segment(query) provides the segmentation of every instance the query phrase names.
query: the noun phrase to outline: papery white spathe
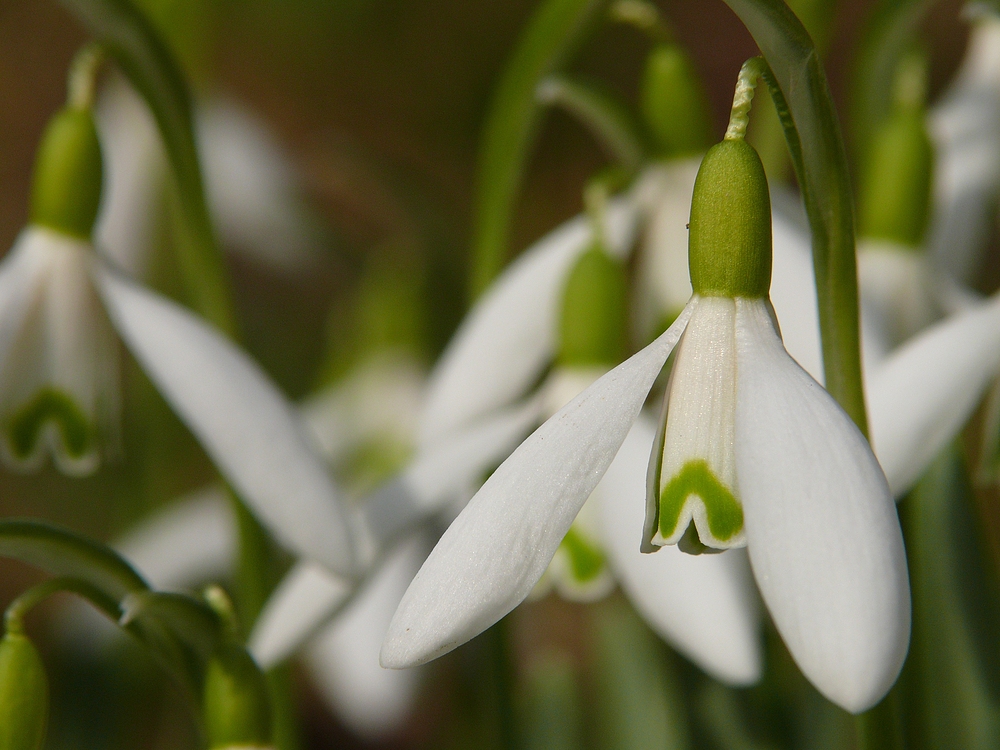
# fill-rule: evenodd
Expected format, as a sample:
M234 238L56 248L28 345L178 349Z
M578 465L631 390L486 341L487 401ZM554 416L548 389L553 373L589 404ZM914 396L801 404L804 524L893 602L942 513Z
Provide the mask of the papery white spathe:
M847 709L858 712L874 704L894 680L905 656L909 630L908 584L900 530L884 478L862 435L830 396L785 353L762 300L736 300L738 480L753 546L785 549L796 530L810 537L813 529L794 506L803 497L822 506L835 535L850 528L851 539L836 537L817 547L818 557L805 557L798 573L807 576L787 579L784 586L763 588L764 597L796 660L821 692ZM523 600L542 573L579 510L616 455L655 380L700 301L695 296L675 323L655 342L606 375L539 428L494 473L444 535L404 595L382 650L382 664L397 668L422 663L453 649L498 620ZM760 361L777 362L771 351L780 350L784 371L798 374L784 379L791 392L782 396L755 377ZM792 431L781 440L795 439L805 453L798 465L789 465L774 454L772 428L779 423ZM831 632L843 658L829 663L815 658L815 649L828 648ZM750 466L744 457L748 445L771 452L769 464ZM758 525L749 518L768 514L766 491L784 523ZM840 562L845 543L857 550L853 563L831 573L824 563ZM839 609L832 628L814 620L830 614L818 602ZM849 467L852 479L838 486L826 480ZM789 406L808 411L811 422L790 415ZM860 671L857 656L871 657ZM870 503L878 511L858 513ZM851 496L845 503L837 489ZM871 596L889 590L892 596Z
M0 300L0 360L3 364L2 395L13 410L46 387L79 399L82 410L98 399L110 400L118 394L92 395L96 384L112 381L116 366L102 340L92 341L93 332L109 321L169 403L201 443L220 471L258 515L270 524L278 540L297 553L313 558L350 577L355 571L353 543L336 489L288 403L258 366L221 334L180 306L126 279L99 260L89 243L44 228L28 226L0 266L0 288L17 291ZM40 415L42 447L49 446L58 461L71 453L64 434L57 440L56 418Z

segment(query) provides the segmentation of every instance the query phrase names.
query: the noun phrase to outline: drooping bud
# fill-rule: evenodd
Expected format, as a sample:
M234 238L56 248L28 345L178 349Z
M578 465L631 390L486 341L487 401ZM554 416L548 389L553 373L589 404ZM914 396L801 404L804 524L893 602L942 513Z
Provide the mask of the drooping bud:
M757 298L767 296L770 287L772 243L770 198L764 169L755 150L741 138L732 138L715 145L706 155L699 170L694 189L689 226L689 265L693 290L700 296L744 297Z
M8 632L0 641L0 750L39 750L42 746L48 718L48 684L43 664L32 642L24 634Z
M919 248L927 227L930 211L934 152L926 124L923 59L911 59L901 69L898 76L896 99L888 117L876 130L870 147L859 199L859 237L887 241L906 247Z
M664 43L656 46L647 59L640 92L642 111L659 156L666 158L678 158L703 152L709 146L711 129L706 96L690 57L678 44Z
M208 664L205 680L203 700L203 714L209 750L234 747L253 748L268 748L272 742L270 697L266 679L257 664L242 646L232 643L223 646Z
M44 135L36 158L30 217L31 223L52 229L79 239L89 240L99 207L102 184L102 157L96 127L90 109L70 106L59 112L51 121Z
M578 259L566 282L563 294L560 330L559 364L566 366L617 365L625 355L627 315L627 285L623 263L609 256L600 242L595 242Z

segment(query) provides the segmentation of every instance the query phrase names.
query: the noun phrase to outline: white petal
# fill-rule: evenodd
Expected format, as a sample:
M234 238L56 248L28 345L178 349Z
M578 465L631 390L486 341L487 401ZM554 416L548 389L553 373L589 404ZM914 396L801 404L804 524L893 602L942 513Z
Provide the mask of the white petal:
M209 205L223 241L250 258L285 273L300 273L314 266L318 257L318 233L305 211L290 161L264 124L242 106L231 100L217 98L206 102L197 109L197 127Z
M532 399L524 403L494 413L421 451L399 477L387 483L365 502L361 510L365 527L375 540L386 542L408 528L456 501L470 487L478 488L485 474L505 459L539 420L541 409L540 399Z
M675 323L653 343L600 379L541 426L497 469L442 537L405 594L390 627L381 656L383 665L398 668L422 663L446 653L491 626L521 602L538 581L580 509L612 461L697 303L693 299Z
M393 613L430 546L418 535L400 545L379 570L337 618L306 650L306 666L321 694L342 722L356 734L370 741L382 738L398 730L409 715L413 706L420 677L419 670L389 670L378 665L379 650Z
M96 273L100 289L115 327L153 382L199 440L220 471L280 542L299 554L324 564L336 573L351 576L354 566L351 537L335 486L305 433L297 415L259 367L222 335L178 305L143 288L104 268Z
M897 496L906 492L920 476L947 442L955 436L968 419L988 385L1000 369L1000 297L937 323L894 352L870 377L867 391L872 442L893 492Z
M772 216L773 254L772 277L770 296L780 327L782 339L789 354L819 383L824 383L823 363L811 244L804 214L798 222L801 206L798 198L776 194L774 203L781 203L781 210L775 209ZM862 359L866 370L871 369L885 357L889 347L887 338L872 314L867 300L863 296L860 301Z
M421 425L419 443L423 447L493 409L519 399L538 378L554 354L560 299L564 280L574 260L587 246L591 233L588 217L578 216L551 232L522 254L493 285L471 311L453 338L431 374L426 405ZM609 202L607 214L608 243L612 251L621 254L630 244L636 218L635 206L626 197Z
M285 660L344 606L352 591L351 583L346 579L332 574L323 567L307 561L301 561L292 568L272 594L258 618L248 640L248 647L257 662L266 669Z
M49 452L62 472L78 476L90 474L99 466L102 448L116 445L118 413L117 349L111 329L89 274L95 256L90 243L45 228L30 226L20 235L5 264L5 279L19 281L20 289L9 289L2 336L5 349L0 370L0 421L9 426L17 414L24 415L44 392L54 393L69 400L74 415L69 426L52 411L35 412L42 424L35 423L40 432L28 450L15 447L11 440L13 429L5 429L0 446L5 463L18 470L37 470ZM67 443L67 431L85 440L74 452Z
M738 481L743 500L748 548L755 578L776 625L798 666L823 695L854 714L875 705L895 682L908 648L910 621L909 586L900 526L886 481L863 436L836 402L785 353L762 300L737 300L738 381L736 441Z
M935 320L940 314L932 286L930 270L923 252L913 248L902 247L894 243L868 240L859 242L857 262L859 293L866 304L866 311L885 336L890 348L895 347Z
M595 492L599 498L605 545L622 587L635 607L657 633L716 679L731 685L749 685L759 680L762 661L759 628L759 615L744 552L734 550L719 554L687 555L674 546L663 547L653 555L639 552L646 491L646 466L656 430L654 419L644 414L639 417Z
M181 498L149 518L112 545L116 548L154 588L164 590L190 589L206 582L229 578L236 549L236 529L225 491L219 486L199 490Z
M746 546L738 514L739 498L733 449L734 442L736 389L735 300L723 297L706 297L700 300L678 346L670 377L660 466L658 472L655 463L649 481L658 482L660 509L651 543L655 546L678 544L693 522L701 543L716 550ZM690 491L684 489L695 467L705 468L709 476L721 485L719 495L726 492L728 503L711 504L712 490ZM722 538L717 538L711 529L711 520L724 521L728 518L730 523L722 525Z
M823 368L817 302L811 250L808 230L797 226L781 212L773 211L772 218L773 256L770 296L780 327L785 346L790 355L819 382L823 382Z
M145 274L152 246L156 219L162 218L161 191L165 186L166 159L155 122L144 101L121 75L112 75L102 89L95 113L100 136L105 176L100 214L94 232L97 249L115 265L134 278L142 278Z
M651 330L666 316L682 309L692 294L688 264L688 225L694 182L702 159L700 155L693 158L670 161L650 169L642 179L650 184L642 188L650 193L649 210L651 214L646 230L636 278L641 285L639 305L636 316L637 332L640 339L646 340Z

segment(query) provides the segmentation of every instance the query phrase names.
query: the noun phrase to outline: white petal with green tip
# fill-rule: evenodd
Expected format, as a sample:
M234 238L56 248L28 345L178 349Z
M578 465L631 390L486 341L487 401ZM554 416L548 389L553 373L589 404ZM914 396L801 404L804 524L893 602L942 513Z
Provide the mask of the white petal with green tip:
M677 544L693 524L701 543L716 550L744 546L743 524L736 483L734 444L736 389L735 301L724 297L705 297L700 299L680 342L671 375L659 478L659 524L651 542L657 546Z
M823 695L855 714L876 704L895 682L907 651L910 626L910 605L906 560L899 523L886 480L864 437L832 397L788 356L773 326L764 300L737 300L738 384L736 434L737 477L744 507L746 536L754 576L777 627L797 664Z
M98 285L115 327L153 382L195 435L225 477L279 541L298 554L327 566L334 572L351 577L356 571L351 536L335 485L308 438L295 411L259 367L225 337L179 305L149 291L102 267L97 270Z
M541 426L497 469L442 537L408 589L392 621L380 656L383 666L399 668L421 664L447 652L486 629L524 600L543 573L580 509L612 461L697 303L692 301L676 322L654 342L600 379Z

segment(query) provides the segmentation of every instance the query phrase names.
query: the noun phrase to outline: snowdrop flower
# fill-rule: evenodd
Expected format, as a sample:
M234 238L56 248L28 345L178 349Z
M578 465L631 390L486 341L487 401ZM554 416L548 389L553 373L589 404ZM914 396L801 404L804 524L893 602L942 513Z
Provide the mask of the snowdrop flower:
M356 572L354 546L337 491L290 407L264 373L224 336L178 305L124 278L96 255L90 239L100 200L102 169L98 137L89 107L72 103L52 120L39 152L29 223L0 267L0 455L8 466L21 470L36 469L48 454L60 469L77 475L95 471L114 433L117 397L114 330L204 448L226 479L288 548L350 577Z
M657 478L648 512L643 544L684 540L692 547L731 547L746 541L759 586L779 629L804 672L831 699L856 712L875 704L894 681L906 651L909 628L908 586L901 536L886 481L863 437L835 402L784 352L766 297L770 281L770 216L765 179L756 154L737 137L714 148L704 162L695 191L691 223L691 276L695 295L673 325L652 344L596 382L532 434L491 477L441 539L404 596L382 650L382 663L396 668L421 663L445 653L492 624L519 603L538 580L578 512L623 443L668 355L684 334L668 397L668 414L653 456Z

